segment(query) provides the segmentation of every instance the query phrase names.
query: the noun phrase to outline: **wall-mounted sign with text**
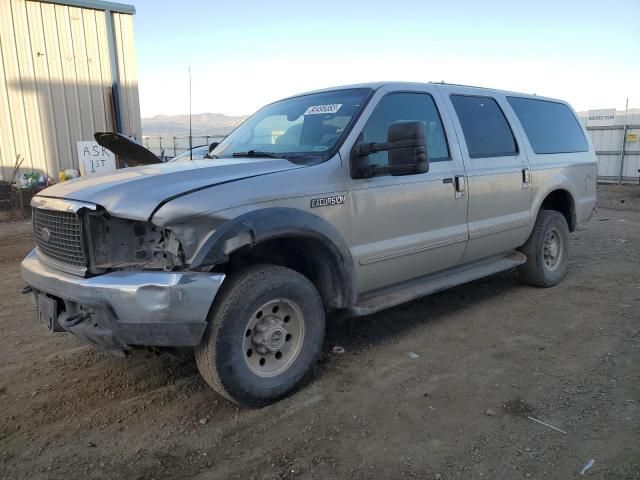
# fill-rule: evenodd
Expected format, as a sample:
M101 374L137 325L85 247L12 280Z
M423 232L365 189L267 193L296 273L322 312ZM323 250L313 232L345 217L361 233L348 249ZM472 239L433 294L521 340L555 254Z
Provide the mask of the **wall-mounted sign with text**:
M616 108L610 109L589 110L587 119L586 126L590 127L593 126L612 126L615 124L616 112Z

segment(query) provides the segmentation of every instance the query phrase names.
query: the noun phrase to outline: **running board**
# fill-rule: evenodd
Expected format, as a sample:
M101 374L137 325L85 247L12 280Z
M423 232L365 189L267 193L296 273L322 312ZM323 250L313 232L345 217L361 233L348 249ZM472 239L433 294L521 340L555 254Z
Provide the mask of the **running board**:
M519 266L526 262L526 255L515 251L507 254L487 258L440 272L404 282L391 287L370 292L359 298L357 303L349 309L349 314L356 316L368 315L425 296L484 277Z

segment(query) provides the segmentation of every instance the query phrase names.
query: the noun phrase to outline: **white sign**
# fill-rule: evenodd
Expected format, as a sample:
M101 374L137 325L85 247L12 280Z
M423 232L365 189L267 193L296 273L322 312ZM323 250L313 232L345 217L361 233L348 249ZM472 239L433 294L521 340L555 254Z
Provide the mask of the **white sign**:
M115 154L104 147L100 146L96 141L78 141L77 146L80 169L83 176L89 176L112 173L116 170Z
M586 126L611 126L615 124L616 110L615 108L611 109L589 110L587 119Z
M321 105L311 106L305 111L303 115L321 114L332 114L337 112L343 104L327 104Z

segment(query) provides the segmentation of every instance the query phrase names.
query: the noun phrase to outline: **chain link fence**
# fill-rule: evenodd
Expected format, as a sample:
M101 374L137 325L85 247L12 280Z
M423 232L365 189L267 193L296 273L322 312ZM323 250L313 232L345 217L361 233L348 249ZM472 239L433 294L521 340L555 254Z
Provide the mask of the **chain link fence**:
M165 159L170 159L189 150L189 135L142 135L142 144L149 150L161 158L163 155ZM192 147L204 145L208 145L213 142L219 142L226 137L223 135L195 135L191 137L191 143Z

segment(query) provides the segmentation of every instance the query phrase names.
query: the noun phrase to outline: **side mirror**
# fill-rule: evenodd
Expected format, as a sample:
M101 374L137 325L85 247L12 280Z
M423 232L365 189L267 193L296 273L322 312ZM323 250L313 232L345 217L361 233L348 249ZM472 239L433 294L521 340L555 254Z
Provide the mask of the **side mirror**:
M387 142L383 143L356 143L351 156L351 170L353 178L368 178L379 174L404 175L418 174L428 172L429 166L426 144L426 133L424 124L419 121L396 122L388 127ZM368 155L381 151L388 151L388 166L368 165Z
M392 147L389 151L389 166L391 175L399 175L416 174L428 172L429 168L426 144L426 130L423 122L417 121L410 122L401 122L395 123L389 126L387 137L387 143L391 143Z

